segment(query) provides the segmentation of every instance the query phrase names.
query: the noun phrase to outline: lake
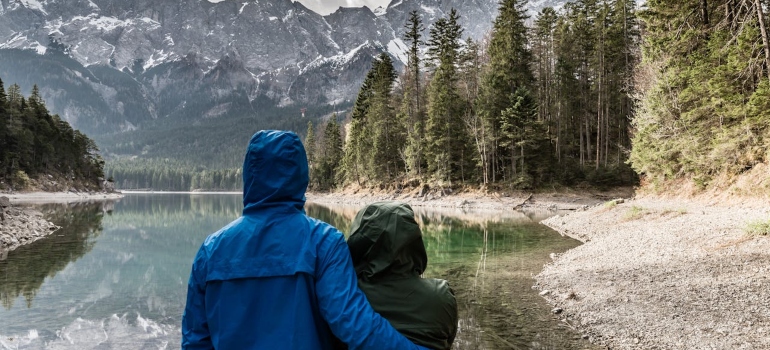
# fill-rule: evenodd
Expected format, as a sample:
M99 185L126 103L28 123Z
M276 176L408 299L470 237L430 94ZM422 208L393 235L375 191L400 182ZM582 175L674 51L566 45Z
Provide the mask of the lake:
M239 216L242 207L240 194L128 194L117 202L38 206L48 218L63 227L51 236L11 252L0 264L0 349L179 349L181 317L186 297L186 286L192 260L204 238ZM563 252L580 244L538 223L554 213L487 213L452 211L432 211L415 208L417 219L422 227L429 260L425 276L447 279L456 293L460 313L459 330L454 349L596 349L552 314L550 306L532 288L533 278L550 259L550 254ZM307 214L328 222L347 233L351 220L359 208L354 206L325 206L309 203L306 207Z

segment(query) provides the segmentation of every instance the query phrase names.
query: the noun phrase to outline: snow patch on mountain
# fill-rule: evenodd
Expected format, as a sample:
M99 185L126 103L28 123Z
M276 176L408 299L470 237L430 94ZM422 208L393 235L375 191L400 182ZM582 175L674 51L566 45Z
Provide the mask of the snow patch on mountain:
M39 11L45 15L49 15L48 14L45 10L43 4L36 0L18 0L19 3L28 9L32 10L36 10Z
M402 39L397 38L392 40L388 43L387 48L388 52L402 62L406 63L408 58L407 54L409 47L404 43Z
M421 9L427 14L431 15L431 17L435 17L436 13L435 9L434 8L423 5L421 5Z
M47 47L43 45L38 42L37 43L37 47L35 47L35 51L40 55L44 55L46 53L47 49Z
M339 54L334 56L328 57L319 56L311 62L300 69L299 72L300 75L307 73L307 72L320 67L327 64L331 64L332 69L336 70L354 59L364 47L372 45L369 41L367 41L360 45L349 52Z

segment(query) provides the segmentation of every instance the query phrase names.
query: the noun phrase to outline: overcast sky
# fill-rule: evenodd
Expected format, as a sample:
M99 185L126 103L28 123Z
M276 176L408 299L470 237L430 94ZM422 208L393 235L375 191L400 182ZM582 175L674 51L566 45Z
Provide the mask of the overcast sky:
M379 6L385 7L389 4L390 0L296 0L309 8L322 15L326 15L333 12L340 7L356 7L367 6L373 10Z

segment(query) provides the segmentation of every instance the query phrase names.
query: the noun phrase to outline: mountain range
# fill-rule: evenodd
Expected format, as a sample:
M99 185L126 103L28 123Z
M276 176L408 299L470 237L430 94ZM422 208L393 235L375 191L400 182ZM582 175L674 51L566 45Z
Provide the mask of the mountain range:
M180 125L201 127L229 123L244 117L261 127L285 127L286 118L295 118L293 126L301 125L299 109L306 107L312 116L349 106L373 60L380 53L387 52L399 68L405 64L406 45L402 40L408 13L416 9L427 27L454 8L460 13L464 36L479 39L488 33L497 14L497 0L394 0L385 8L339 8L336 12L322 16L291 0L227 0L214 3L206 0L0 0L0 76L7 84L18 83L26 93L37 83L50 110L80 129L95 136L101 146L111 152L128 154L147 153L146 145L125 146L138 135L175 129ZM528 4L532 13L545 6L560 7L565 1L538 0Z

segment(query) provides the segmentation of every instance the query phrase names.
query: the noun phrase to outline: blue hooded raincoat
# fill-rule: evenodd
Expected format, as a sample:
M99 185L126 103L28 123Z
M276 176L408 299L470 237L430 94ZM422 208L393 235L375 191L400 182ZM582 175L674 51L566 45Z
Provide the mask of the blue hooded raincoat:
M421 349L399 334L388 322L373 311L362 292L357 287L357 279L343 235L332 226L309 217L304 214L305 192L308 182L308 169L305 151L299 138L293 132L259 131L250 140L243 168L244 191L242 216L206 239L195 257L188 285L187 301L182 324L182 349L331 349L333 334L354 349Z

